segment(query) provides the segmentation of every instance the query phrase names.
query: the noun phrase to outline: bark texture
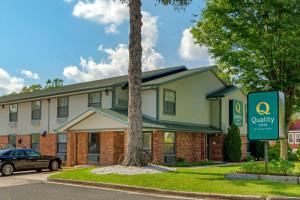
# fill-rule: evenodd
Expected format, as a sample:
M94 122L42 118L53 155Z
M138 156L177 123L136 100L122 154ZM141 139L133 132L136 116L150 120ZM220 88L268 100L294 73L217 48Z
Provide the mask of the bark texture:
M128 137L127 152L124 160L123 165L130 166L142 166L144 162L143 163L142 148L142 109L142 103L141 96L142 90L141 86L142 82L142 56L141 33L142 22L141 5L141 0L129 0L130 24L129 47L129 65L128 72L129 94L128 117Z

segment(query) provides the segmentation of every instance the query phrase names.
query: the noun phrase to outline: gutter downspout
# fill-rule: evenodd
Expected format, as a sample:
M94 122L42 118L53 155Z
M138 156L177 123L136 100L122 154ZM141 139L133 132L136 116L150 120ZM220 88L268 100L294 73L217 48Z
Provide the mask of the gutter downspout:
M51 132L50 131L50 99L47 99L48 103L48 120L47 124L48 122L47 127L47 133Z

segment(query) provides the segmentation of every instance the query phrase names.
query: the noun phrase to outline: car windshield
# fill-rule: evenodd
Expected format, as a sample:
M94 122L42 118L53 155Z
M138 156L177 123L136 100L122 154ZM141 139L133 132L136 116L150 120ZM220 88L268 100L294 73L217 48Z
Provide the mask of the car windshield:
M0 150L0 156L9 156L11 154L11 150Z

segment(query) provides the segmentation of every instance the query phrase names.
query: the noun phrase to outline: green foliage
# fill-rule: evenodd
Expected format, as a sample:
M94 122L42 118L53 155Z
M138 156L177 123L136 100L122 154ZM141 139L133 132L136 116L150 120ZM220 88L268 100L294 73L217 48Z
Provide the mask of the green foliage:
M285 115L285 124L287 128L290 123L292 114L300 109L300 36L300 4L299 0L291 0L285 1L281 0L267 1L241 1L219 0L206 1L206 6L202 11L201 16L192 31L194 37L199 45L207 46L209 51L215 59L224 64L224 69L226 69L226 73L231 75L231 79L235 84L246 88L246 91L273 90L279 90L285 93L286 98ZM285 158L287 155L285 145L283 145L282 154ZM287 139L288 132L286 130L285 135ZM284 144L288 144L285 139Z
M246 160L247 162L252 161L254 161L255 160L254 156L250 155L247 155Z
M294 163L287 160L281 159L278 160L280 161L272 160L272 161L268 163L268 172L267 174L281 175L285 175L292 174L293 171L295 167L295 165ZM242 173L257 174L266 174L265 169L265 163L263 162L259 162L251 161L241 165L241 171Z
M296 153L300 159L300 145L298 145L298 147L296 151Z
M268 154L269 160L279 160L280 156L280 143L278 142L275 143L277 144L269 146L268 150Z
M254 141L250 142L250 151L252 156L253 154L253 157L257 160L262 160L260 159L264 158L264 143L260 141Z
M241 148L242 144L240 136L240 131L238 127L233 123L228 130L228 133L225 138L224 143L224 157L226 161L235 162L236 162L240 161L242 152L241 153Z
M27 93L32 92L39 91L43 89L41 85L39 84L33 84L30 86L26 86L22 88L21 93Z
M63 86L63 80L58 78L56 78L52 80L48 79L46 83L45 89L49 89L61 87Z

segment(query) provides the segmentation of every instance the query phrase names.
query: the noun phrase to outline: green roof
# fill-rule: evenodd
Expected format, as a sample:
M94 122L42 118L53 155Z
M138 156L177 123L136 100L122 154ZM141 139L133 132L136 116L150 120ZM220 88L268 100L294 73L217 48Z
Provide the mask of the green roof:
M214 133L223 132L219 129L208 125L192 124L185 123L179 122L163 122L154 120L147 117L143 116L143 128L146 129L154 129L170 131L182 131L189 132L187 131L194 132L201 132ZM97 112L102 112L111 117L127 123L128 121L128 110L124 109L101 109Z
M75 93L88 90L92 90L104 88L109 87L115 85L119 85L126 84L128 79L128 75L123 75L125 76L121 76L93 81L74 84L67 85L57 88L50 89L46 89L39 91L27 93L13 94L0 97L0 104L8 103L10 102L27 100L37 98L45 98L49 96L60 95L71 93ZM165 76L187 70L186 66L179 66L175 67L165 68L146 72L143 72L142 76L143 78L143 82L152 80L156 78L160 78L161 76Z
M182 78L189 76L194 74L201 73L212 70L217 69L217 66L213 65L214 66L209 66L193 69L191 69L170 75L155 79L151 81L149 81L145 83L143 83L143 87L144 86L156 85L165 84L169 82L175 81Z
M226 86L226 87L219 89L207 95L208 100L209 99L212 99L217 98L224 97L229 94L238 90L240 89L235 86Z

